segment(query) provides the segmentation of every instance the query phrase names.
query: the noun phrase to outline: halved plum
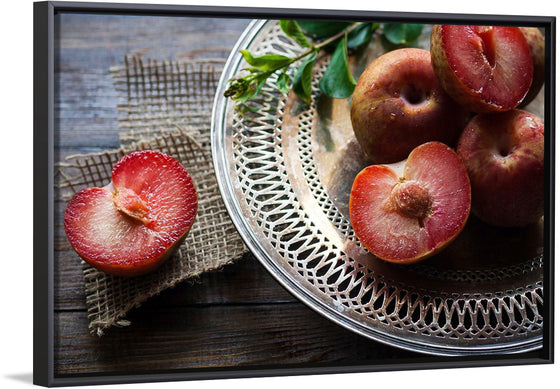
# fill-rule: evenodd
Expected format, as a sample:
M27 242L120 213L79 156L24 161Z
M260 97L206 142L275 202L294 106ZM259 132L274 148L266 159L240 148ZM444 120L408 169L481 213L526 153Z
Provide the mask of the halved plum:
M529 90L533 79L533 62L529 46L522 32L516 27L482 26L448 25L434 25L432 32L430 49L434 71L445 91L459 103L475 112L494 112L511 110L521 103Z
M468 174L460 158L451 148L440 142L429 142L415 148L404 163L389 165L373 165L366 168L357 175L352 186L349 205L351 223L356 234L362 244L374 255L387 261L401 264L417 262L438 252L453 240L463 228L468 218L471 202L471 189Z
M68 204L64 216L65 231L71 245L81 258L94 267L108 274L124 276L136 276L152 271L164 262L182 242L194 222L198 207L198 200L194 182L185 167L175 159L158 151L146 150L128 153L114 165L112 172L112 182L101 188L86 188L75 194Z

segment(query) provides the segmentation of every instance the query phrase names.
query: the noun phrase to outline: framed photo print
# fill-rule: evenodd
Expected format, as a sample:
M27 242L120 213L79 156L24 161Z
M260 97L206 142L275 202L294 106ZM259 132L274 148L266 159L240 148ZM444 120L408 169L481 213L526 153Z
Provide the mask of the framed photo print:
M96 384L553 363L553 318L555 79L555 17L219 7L101 3L36 2L34 10L34 383L45 386Z

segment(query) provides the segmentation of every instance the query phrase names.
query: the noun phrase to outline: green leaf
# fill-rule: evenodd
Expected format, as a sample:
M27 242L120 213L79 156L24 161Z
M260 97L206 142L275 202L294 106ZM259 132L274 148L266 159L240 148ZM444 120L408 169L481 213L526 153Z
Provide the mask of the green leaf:
M251 99L258 95L266 82L269 76L269 74L263 74L262 76L256 79L254 90L253 94L250 96L250 100Z
M246 103L239 103L234 106L235 110L244 116L248 113L250 112L253 113L258 112L259 108L258 106L252 106Z
M259 56L253 56L249 51L245 50L240 50L240 52L243 56L246 62L254 67L258 68L265 72L270 72L279 69L288 65L292 62L292 58L285 56L277 54L266 54ZM253 70L248 69L254 72L254 68Z
M290 88L290 78L288 74L284 71L279 76L277 80L276 84L279 90L284 93L288 93Z
M422 32L423 26L422 24L396 24L386 23L383 27L383 34L387 39L391 43L399 45L402 44L409 44L415 41L419 37Z
M348 43L347 45L348 49L353 49L361 46L365 44L371 40L372 33L379 27L379 23L364 23L351 32L348 36Z
M347 27L352 23L346 22L318 21L306 21L297 21L297 23L301 28L307 36L317 39L328 37L334 35Z
M296 21L290 20L280 20L279 22L282 30L285 34L296 42L303 47L312 47L312 44L308 40L300 28Z
M356 82L349 69L348 64L347 44L348 38L346 33L344 37L339 43L333 55L325 73L319 84L321 91L327 95L334 98L344 98L349 97L353 93Z
M309 105L311 102L311 89L312 83L313 65L317 55L315 51L306 60L302 62L297 71L294 79L293 90L300 99Z

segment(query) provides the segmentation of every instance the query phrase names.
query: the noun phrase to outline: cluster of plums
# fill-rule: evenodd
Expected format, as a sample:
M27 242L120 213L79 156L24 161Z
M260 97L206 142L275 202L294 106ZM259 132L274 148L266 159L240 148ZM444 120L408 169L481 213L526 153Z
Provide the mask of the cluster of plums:
M381 55L368 66L358 80L351 102L351 120L355 135L363 150L374 164L361 171L356 177L351 190L349 207L351 223L356 234L365 247L379 258L398 263L413 263L434 254L451 242L463 229L471 211L486 223L501 227L519 227L538 222L544 214L544 121L533 113L517 108L527 105L539 93L544 81L544 38L537 28L482 26L436 25L432 30L430 51L413 48L400 49Z

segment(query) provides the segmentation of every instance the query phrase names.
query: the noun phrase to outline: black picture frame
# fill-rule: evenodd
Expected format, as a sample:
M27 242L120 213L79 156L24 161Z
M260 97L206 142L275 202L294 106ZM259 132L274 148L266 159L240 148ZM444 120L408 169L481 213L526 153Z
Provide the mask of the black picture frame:
M556 42L555 17L539 16L452 14L293 9L190 6L142 4L53 2L36 2L34 6L34 136L34 188L33 193L34 227L33 232L34 248L34 331L33 382L42 386L58 386L152 382L231 378L386 371L536 364L551 364L554 359L554 266L555 122L555 52ZM432 357L424 363L404 361L372 366L347 366L264 368L195 369L187 371L156 371L143 374L89 376L55 377L53 373L53 249L53 211L54 131L54 15L61 13L84 13L206 17L345 20L350 21L369 19L384 22L414 22L432 24L444 21L450 24L495 24L539 27L543 29L546 43L545 122L546 131L545 148L546 173L545 192L545 209L544 264L545 315L543 329L543 349L519 355L513 354L489 357L482 356L449 358Z

